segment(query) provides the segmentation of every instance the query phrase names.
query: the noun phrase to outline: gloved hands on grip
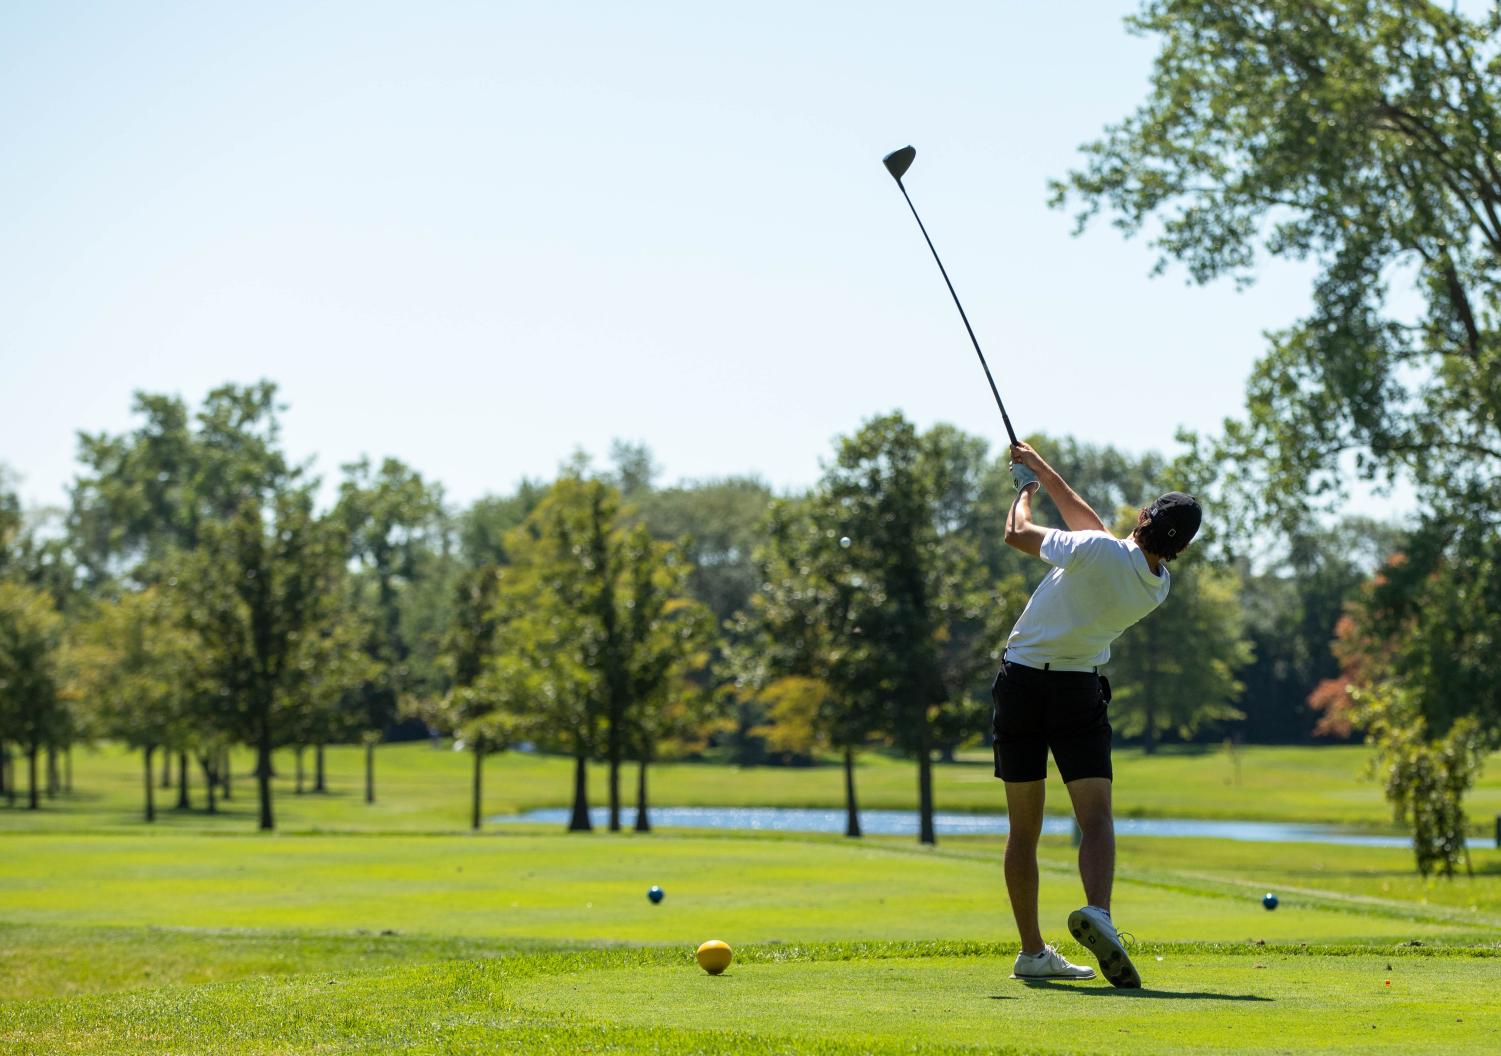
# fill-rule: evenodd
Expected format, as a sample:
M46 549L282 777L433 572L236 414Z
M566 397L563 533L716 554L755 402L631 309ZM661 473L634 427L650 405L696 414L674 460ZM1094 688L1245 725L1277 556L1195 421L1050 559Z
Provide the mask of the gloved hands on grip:
M1025 465L1018 462L1011 462L1010 471L1019 493L1031 485L1040 486L1036 473Z

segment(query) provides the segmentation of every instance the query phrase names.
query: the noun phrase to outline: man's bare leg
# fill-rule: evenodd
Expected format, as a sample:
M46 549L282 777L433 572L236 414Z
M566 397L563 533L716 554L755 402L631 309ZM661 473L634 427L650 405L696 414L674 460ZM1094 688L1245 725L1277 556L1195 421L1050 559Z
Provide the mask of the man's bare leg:
M1080 778L1066 784L1081 833L1078 860L1080 874L1088 905L1110 911L1115 861L1115 843L1112 812L1112 782L1105 778Z
M1009 829L1004 858L1004 870L1008 892L1024 953L1034 955L1043 952L1044 946L1038 923L1038 893L1039 887L1037 849L1042 827L1045 796L1045 780L1027 782L1005 782L1008 809Z

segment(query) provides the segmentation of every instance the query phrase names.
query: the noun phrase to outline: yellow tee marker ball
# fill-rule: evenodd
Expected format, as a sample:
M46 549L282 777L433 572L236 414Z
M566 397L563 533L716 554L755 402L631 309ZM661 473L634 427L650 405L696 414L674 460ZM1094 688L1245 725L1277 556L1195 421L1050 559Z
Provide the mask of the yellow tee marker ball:
M728 944L720 940L709 940L699 946L696 954L699 965L707 972L712 975L719 975L730 965L732 958L732 950Z

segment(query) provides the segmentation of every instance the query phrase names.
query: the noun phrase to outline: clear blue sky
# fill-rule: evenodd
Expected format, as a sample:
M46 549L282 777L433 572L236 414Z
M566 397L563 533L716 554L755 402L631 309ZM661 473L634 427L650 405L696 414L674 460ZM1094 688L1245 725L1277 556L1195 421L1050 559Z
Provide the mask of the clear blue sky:
M812 482L834 436L887 409L1001 438L1000 422L959 319L880 156L910 141L920 153L906 182L952 274L1019 428L1168 452L1179 424L1209 431L1238 408L1262 335L1305 310L1307 272L1277 266L1250 292L1188 286L1181 270L1150 279L1151 251L1102 224L1072 239L1070 217L1046 208L1046 181L1075 163L1077 148L1142 98L1153 47L1121 27L1134 2L878 3L440 3L64 4L15 1L0 11L0 459L21 475L28 502L60 502L72 472L76 430L124 430L133 389L175 392L196 403L215 383L273 378L283 386L287 447L332 477L343 460L393 453L442 483L459 503L554 470L577 447L602 458L612 437L646 442L672 479L755 471L782 488Z

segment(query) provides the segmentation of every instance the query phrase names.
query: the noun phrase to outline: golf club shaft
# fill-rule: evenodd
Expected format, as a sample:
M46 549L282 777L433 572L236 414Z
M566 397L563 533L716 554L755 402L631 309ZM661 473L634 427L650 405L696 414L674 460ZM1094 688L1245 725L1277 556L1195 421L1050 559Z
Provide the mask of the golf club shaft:
M983 368L1004 423L1010 442L1014 445L1018 443L1017 437L1007 414L990 370L966 314L935 248L901 180L897 178L897 182L937 264L962 319Z

